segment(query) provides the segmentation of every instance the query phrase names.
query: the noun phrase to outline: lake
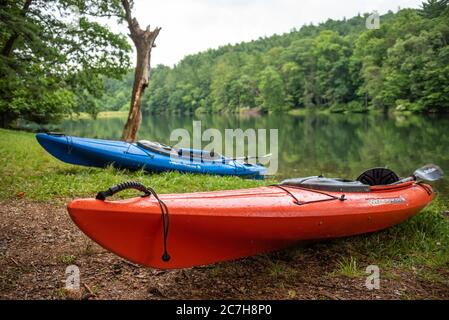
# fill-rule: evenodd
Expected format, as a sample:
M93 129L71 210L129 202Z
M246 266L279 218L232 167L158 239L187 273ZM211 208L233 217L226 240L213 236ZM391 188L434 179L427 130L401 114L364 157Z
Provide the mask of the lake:
M201 121L203 131L208 128L215 128L224 134L225 129L278 129L278 171L276 175L278 179L322 174L326 176L350 178L354 179L366 169L378 166L387 166L401 176L409 175L417 168L428 163L438 164L445 172L449 173L449 115L427 116L396 116L365 114L310 114L303 116L296 116L272 114L256 116L222 115L148 115L144 117L138 139L156 140L168 144L174 144L169 138L172 130L183 127L192 133L192 121ZM100 119L66 120L57 129L67 134L94 138L119 139L126 119L122 117L98 118ZM446 195L449 193L449 181L443 181L436 184L437 189ZM209 143L204 142L203 147Z

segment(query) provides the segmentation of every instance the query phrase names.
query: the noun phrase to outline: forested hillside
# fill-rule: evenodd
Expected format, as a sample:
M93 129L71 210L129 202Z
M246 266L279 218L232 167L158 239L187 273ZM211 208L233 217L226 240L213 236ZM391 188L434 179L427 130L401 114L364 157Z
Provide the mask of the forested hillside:
M423 6L423 10L405 9L381 16L381 29L368 31L365 26L366 15L340 21L330 20L317 26L304 26L287 34L274 36L236 45L230 45L186 57L174 67L158 66L152 70L151 83L144 100L143 107L144 112L236 112L244 108L259 108L263 111L284 111L301 108L322 108L337 112L346 110L360 112L370 109L382 109L393 108L418 112L436 112L449 111L449 17L448 0L442 1L431 1ZM108 80L106 84L108 95L99 104L110 110L127 109L133 76L129 72L124 81Z

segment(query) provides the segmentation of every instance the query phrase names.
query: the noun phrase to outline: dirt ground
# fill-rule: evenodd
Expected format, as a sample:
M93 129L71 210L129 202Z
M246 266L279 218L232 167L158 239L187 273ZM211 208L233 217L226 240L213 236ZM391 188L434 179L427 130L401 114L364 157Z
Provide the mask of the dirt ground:
M449 299L449 288L440 282L422 279L413 271L396 270L381 278L381 289L369 291L365 286L366 276L348 277L335 273L335 256L315 245L264 255L203 267L169 271L161 271L136 266L106 251L87 238L71 221L63 204L54 205L20 199L20 200L0 202L0 299L413 299ZM77 292L65 291L66 267L73 264L80 268L81 290ZM449 271L441 271L440 275L448 279Z

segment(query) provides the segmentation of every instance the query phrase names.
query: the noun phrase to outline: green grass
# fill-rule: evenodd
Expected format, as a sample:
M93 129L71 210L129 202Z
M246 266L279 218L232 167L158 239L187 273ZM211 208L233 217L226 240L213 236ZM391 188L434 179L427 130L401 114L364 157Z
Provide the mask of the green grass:
M446 277L448 276L442 276L442 275L435 272L424 270L418 272L418 278L424 281L440 283L441 284L449 287L449 279Z
M289 110L288 113L289 115L294 116L305 116L307 114L307 110L303 108L301 109L297 109Z
M223 177L204 175L183 174L174 172L170 172L159 174L147 174L143 171L133 172L113 168L101 169L77 166L66 164L52 157L39 145L33 134L25 132L0 129L0 158L2 162L0 169L0 175L2 182L2 188L0 188L0 199L13 199L22 196L28 199L43 201L53 201L59 199L93 196L98 192L106 189L115 184L129 180L135 180L152 187L159 193L177 193L254 187L271 184L275 181L267 181L247 180L236 177ZM130 195L123 193L123 198Z
M97 118L126 118L128 114L128 112L126 111L104 111L99 113L98 112ZM82 112L82 113L72 115L71 118L76 119L92 119L92 116L87 113Z
M291 116L298 117L302 117L306 116L310 114L327 114L327 112L325 109L321 109L317 108L318 109L308 108L295 108L297 109L292 109L286 112Z
M369 265L377 265L383 268L387 268L422 266L438 268L443 267L449 267L449 220L440 214L447 208L447 204L440 199L436 199L431 205L418 215L399 225L381 232L374 233L351 238L338 240L334 241L328 249L333 251L342 253L344 259L347 263L351 259L355 260L362 269ZM360 265L360 261L363 261L364 265Z
M77 259L77 257L71 254L64 254L60 257L60 261L65 264L69 265L74 263Z
M350 257L343 257L338 260L336 273L347 277L353 278L362 276L364 274L362 270L359 267L358 262L357 264L357 259L352 256L348 256Z
M290 266L284 263L279 261L275 261L275 262L270 264L268 268L268 272L270 276L271 277L275 279L287 279L287 280L294 277L295 276L299 273L299 269L294 269Z

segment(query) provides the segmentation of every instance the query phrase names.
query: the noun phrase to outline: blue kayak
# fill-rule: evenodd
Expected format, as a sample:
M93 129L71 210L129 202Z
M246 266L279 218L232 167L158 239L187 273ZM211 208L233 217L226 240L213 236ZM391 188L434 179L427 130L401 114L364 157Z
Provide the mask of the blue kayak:
M179 149L155 142L143 140L136 143L75 137L57 133L38 133L36 137L41 146L54 157L64 162L77 165L103 168L111 164L115 167L124 169L137 170L143 169L149 172L178 171L188 173L194 173L239 176L258 179L262 178L267 169L260 165L246 163L242 161L228 158L212 151L189 149Z

